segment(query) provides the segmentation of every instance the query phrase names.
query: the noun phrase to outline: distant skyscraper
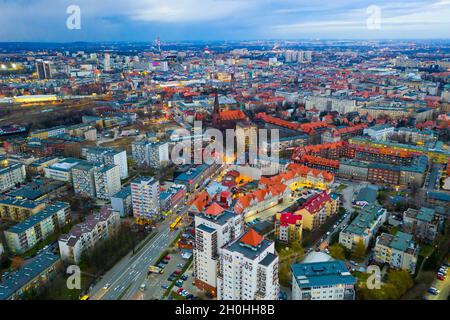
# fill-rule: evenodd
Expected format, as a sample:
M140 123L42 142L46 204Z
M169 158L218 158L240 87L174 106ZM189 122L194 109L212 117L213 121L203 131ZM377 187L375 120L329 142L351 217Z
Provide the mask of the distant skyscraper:
M157 37L155 41L155 45L158 52L159 51L160 53L161 49L161 42L160 37Z
M45 79L51 79L52 77L52 73L51 62L47 61L44 61L41 59L37 60L36 61L36 69L38 76L38 78L42 80Z
M106 71L110 71L111 69L111 58L110 54L106 53L104 57L104 70Z

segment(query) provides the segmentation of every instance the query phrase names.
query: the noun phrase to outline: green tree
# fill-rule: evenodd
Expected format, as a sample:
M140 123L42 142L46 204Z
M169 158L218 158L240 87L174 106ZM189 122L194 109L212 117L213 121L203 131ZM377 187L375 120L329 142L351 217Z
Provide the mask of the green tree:
M346 256L345 248L340 244L336 243L338 244L334 244L329 247L330 253L331 256L335 259L341 260L345 260Z
M365 256L366 250L364 243L362 239L360 239L353 248L352 257L357 260L360 261L364 260Z

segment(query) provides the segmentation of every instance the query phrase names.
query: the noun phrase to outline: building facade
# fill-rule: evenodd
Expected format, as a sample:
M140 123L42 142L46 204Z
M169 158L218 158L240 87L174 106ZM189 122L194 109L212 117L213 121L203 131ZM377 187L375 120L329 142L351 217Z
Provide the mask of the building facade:
M223 248L220 258L220 262L218 276L218 300L277 300L279 293L278 266L278 257L275 251L274 242L266 239L252 229L250 229L236 240Z
M159 215L160 211L160 186L159 181L151 177L141 177L136 179L131 182L131 188L133 211L133 215L135 219L140 219L144 221L150 220Z

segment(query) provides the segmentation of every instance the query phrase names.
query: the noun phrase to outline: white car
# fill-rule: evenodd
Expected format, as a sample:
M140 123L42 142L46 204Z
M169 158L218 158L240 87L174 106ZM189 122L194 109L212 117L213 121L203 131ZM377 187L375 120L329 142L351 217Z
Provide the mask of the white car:
M103 288L104 290L108 290L110 286L111 285L107 283Z

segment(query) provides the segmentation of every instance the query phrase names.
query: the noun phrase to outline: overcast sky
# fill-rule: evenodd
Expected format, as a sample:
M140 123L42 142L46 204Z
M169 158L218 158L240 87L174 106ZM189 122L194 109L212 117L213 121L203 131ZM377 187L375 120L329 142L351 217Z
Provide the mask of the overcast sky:
M163 41L186 40L304 39L327 38L349 39L428 38L450 38L450 0L425 0L364 1L332 0L312 1L294 0L49 0L0 0L0 41L56 41L61 42L84 41L151 41L159 35ZM69 16L66 12L69 5L79 5L81 12L81 30L69 30L66 26L66 21ZM381 19L377 19L378 7Z

